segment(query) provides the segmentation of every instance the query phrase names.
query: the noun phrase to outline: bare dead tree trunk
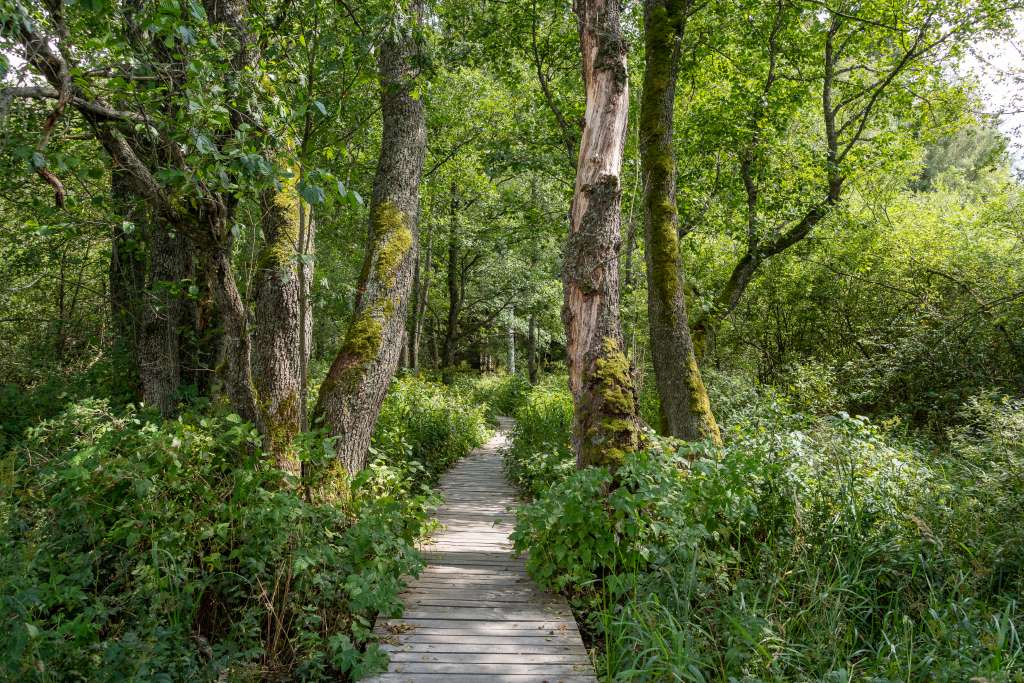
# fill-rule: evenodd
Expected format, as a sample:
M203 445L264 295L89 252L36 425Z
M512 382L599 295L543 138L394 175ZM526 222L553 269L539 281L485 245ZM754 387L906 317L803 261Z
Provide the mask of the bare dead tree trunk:
M417 49L412 26L404 26L399 35L388 35L379 45L378 58L382 102L383 132L380 155L370 207L369 241L357 292L355 311L346 336L322 386L316 411L337 439L338 457L351 473L365 468L372 431L388 386L395 373L399 359L417 245L418 193L426 145L425 113L422 101L412 95L416 74L412 64Z
M715 443L722 442L698 365L688 321L682 265L679 253L675 157L673 149L673 119L681 33L684 29L688 4L665 0L645 0L644 11L646 61L640 125L640 148L644 183L645 239L648 291L648 315L652 357L657 388L661 403L663 433L687 440L708 439Z
M573 445L578 467L601 466L617 467L626 453L637 450L643 443L633 384L625 354L618 312L618 255L621 244L620 225L621 184L620 179L628 116L627 49L621 33L618 0L576 0L574 8L578 17L587 105L563 268L564 300L562 315L566 328L570 386L574 401Z

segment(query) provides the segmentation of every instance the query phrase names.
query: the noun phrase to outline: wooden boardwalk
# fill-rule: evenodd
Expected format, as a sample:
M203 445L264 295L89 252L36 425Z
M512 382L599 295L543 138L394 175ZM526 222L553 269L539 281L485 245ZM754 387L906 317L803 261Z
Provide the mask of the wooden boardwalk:
M570 609L562 597L542 592L527 575L523 559L513 557L509 535L514 525L515 492L502 473L501 453L511 421L502 417L501 433L458 463L440 482L446 500L436 513L445 528L422 547L429 564L419 579L412 580L403 597L406 608L402 618L379 621L376 628L391 659L388 672L368 680L381 683L476 682L595 683L596 677Z

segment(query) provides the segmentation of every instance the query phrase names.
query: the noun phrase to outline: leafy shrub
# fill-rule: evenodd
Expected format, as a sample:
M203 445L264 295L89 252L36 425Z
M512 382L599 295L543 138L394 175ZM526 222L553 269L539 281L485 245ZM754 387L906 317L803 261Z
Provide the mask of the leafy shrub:
M478 376L462 376L457 384L468 383L471 400L475 405L486 406L487 418L493 422L500 416L513 416L524 402L532 387L526 378L519 374L495 373Z
M388 463L415 462L423 466L430 477L434 478L456 461L484 442L488 433L483 407L472 403L459 389L413 376L407 376L395 380L383 405L373 438L373 450L382 461Z
M820 419L796 413L773 392L747 389L722 406L728 441L723 450L656 440L649 452L632 455L613 477L603 469L543 475L522 448L527 442L560 443L547 413L521 412L510 468L537 500L521 509L514 538L517 551L529 551L528 567L539 582L568 594L592 637L603 646L602 669L614 680L1020 680L1024 674L1021 548L1024 511L1020 497L1021 446L1024 427L1019 403L978 399L968 407L971 427L953 435L954 451L943 453L895 438L865 419L843 415Z
M0 627L6 633L0 653L0 675L18 680L80 679L97 680L227 680L286 677L310 680L359 676L383 664L384 656L370 641L373 616L400 612L401 576L417 572L423 564L413 544L423 531L431 498L408 467L377 464L351 480L333 462L329 441L306 437L303 456L318 473L304 493L259 454L254 429L234 416L214 417L187 414L175 421L152 422L130 409L115 413L105 401L84 400L30 430L24 443L4 456L0 518Z
M531 391L515 413L516 424L513 430L511 444L503 459L507 475L518 488L531 497L539 495L553 483L564 479L573 473L575 466L569 441L573 414L573 407L565 376L554 376L547 379Z

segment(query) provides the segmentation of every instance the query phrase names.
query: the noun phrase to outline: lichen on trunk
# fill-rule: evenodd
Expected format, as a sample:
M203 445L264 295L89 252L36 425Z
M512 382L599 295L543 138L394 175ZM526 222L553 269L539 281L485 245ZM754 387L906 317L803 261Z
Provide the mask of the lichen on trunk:
M720 444L721 439L699 368L688 319L682 262L679 253L673 130L673 117L681 37L690 3L676 0L644 0L645 53L645 76L640 119L640 145L644 192L645 224L645 257L648 274L648 317L655 378L661 405L661 430L668 435L689 440L707 439Z
M276 188L269 189L261 195L263 244L257 262L255 289L255 324L253 328L253 377L263 431L264 449L271 453L280 469L298 474L301 468L292 444L301 427L299 338L300 332L299 290L301 274L297 257L299 226L299 199L296 186L297 174L293 172Z
M396 371L403 342L406 313L410 295L417 244L418 192L426 145L426 128L423 101L413 95L417 46L414 26L408 25L383 38L378 51L383 127L380 156L370 206L367 249L358 283L354 314L319 394L314 419L325 424L336 439L336 454L351 473L366 467L370 438L387 388ZM413 19L421 21L421 12L416 11Z

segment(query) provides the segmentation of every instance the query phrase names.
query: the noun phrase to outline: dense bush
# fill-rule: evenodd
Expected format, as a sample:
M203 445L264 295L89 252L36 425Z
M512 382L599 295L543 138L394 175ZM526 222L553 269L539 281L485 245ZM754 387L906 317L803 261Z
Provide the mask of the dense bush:
M0 627L5 635L0 653L0 677L15 680L228 680L288 677L308 680L358 676L383 663L383 654L369 642L373 616L399 612L400 576L416 572L422 563L413 545L426 525L429 491L415 481L412 465L378 463L352 480L331 463L330 443L308 436L302 448L314 474L304 491L261 457L253 428L234 417L186 415L175 421L152 422L132 410L114 411L106 401L84 400L28 431L26 438L0 460Z
M373 438L373 452L386 463L413 462L422 465L432 479L486 440L488 432L485 417L486 406L474 403L468 396L469 391L452 388L420 377L408 376L395 380L383 405Z
M550 376L530 392L513 415L516 420L511 444L504 457L504 463L507 475L517 487L530 497L541 494L550 484L567 476L573 472L574 466L569 443L573 412L573 407L565 376Z
M529 393L531 387L527 379L520 374L493 373L480 376L463 375L455 384L460 385L469 384L470 398L474 405L486 406L487 418L493 422L498 416L513 416L524 402Z
M648 451L631 457L614 476L601 469L574 473L567 449L541 449L541 469L523 451L509 461L518 482L539 497L521 510L514 539L517 550L529 550L528 569L541 584L567 593L602 652L601 667L615 680L990 680L1024 679L1024 652L1020 637L1024 614L1018 599L1024 589L1024 510L1021 503L1024 423L1018 402L977 399L966 408L965 427L952 435L953 450L945 452L896 439L861 417L815 418L792 411L792 400L748 388L722 406L728 442L722 450L657 440ZM547 432L543 442L561 442L545 413L522 411L516 436ZM539 400L546 406L558 403L550 387ZM720 387L736 381L718 377Z

